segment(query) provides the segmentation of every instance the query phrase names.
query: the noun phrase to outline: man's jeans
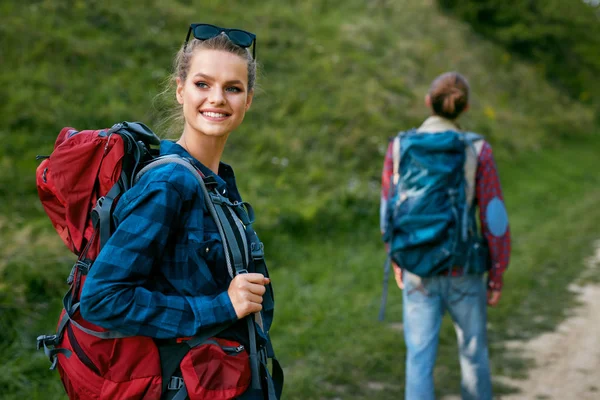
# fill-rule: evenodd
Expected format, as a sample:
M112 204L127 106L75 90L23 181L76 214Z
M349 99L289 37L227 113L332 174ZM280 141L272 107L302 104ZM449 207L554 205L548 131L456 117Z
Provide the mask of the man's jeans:
M441 276L422 278L404 270L403 275L404 287L403 296L404 331L407 348L406 371L406 400L435 400L433 374L437 352L439 335L442 318L446 310L452 316L457 335L460 357L461 375L461 391L463 400L492 400L492 394L486 331L487 309L487 289L482 275L467 275L459 277Z

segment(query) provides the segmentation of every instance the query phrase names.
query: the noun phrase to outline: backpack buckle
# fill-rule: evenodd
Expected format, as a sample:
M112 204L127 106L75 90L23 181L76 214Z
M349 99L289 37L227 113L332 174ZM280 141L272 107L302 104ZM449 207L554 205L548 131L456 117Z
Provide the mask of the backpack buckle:
M260 260L264 259L264 245L261 241L257 243L253 242L252 244L251 242L251 255L254 261L255 260Z
M223 200L223 199L220 194L214 192L210 192L209 195L213 204L217 205L221 205L224 203Z
M184 381L182 377L172 376L170 379L168 386L168 390L177 390L181 389L184 385Z
M94 228L98 223L100 219L100 212L102 208L102 205L105 199L105 196L100 196L102 197L98 198L96 204L91 211L91 218Z
M214 177L212 176L207 176L202 178L208 190L212 190L212 189L217 187L218 183Z
M37 345L36 347L39 351L42 347L47 346L55 346L59 340L57 339L59 339L57 335L41 335L37 337Z

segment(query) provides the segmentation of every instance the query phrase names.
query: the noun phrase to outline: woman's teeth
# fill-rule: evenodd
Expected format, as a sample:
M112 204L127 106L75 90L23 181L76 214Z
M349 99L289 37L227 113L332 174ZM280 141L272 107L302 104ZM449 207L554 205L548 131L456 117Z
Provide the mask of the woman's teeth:
M211 112L202 112L202 114L208 117L215 118L223 118L229 116L226 114Z

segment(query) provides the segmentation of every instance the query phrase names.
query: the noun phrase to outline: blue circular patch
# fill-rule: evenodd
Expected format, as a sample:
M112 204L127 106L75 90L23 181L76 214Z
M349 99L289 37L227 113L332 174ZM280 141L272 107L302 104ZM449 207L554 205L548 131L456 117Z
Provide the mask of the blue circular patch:
M508 226L508 218L507 214L506 209L502 200L495 196L488 205L486 212L486 218L489 229L492 234L497 237L502 237L506 233Z

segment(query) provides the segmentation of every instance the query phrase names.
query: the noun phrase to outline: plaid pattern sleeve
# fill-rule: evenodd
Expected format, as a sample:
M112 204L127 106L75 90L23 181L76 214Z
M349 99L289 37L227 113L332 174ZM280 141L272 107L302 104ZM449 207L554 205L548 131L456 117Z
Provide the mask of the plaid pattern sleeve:
M156 338L170 338L192 336L204 327L236 319L236 315L226 290L209 295L190 294L187 288L196 276L211 277L205 261L200 259L193 267L189 266L188 253L180 244L172 245L177 233L181 213L189 207L191 194L195 192L197 184L193 182L193 176L182 167L171 165L152 170L119 201L115 214L117 228L100 253L89 273L81 295L81 312L84 319L108 329L116 330L126 334L150 336ZM169 290L158 290L155 283L169 278ZM157 265L157 260L166 265ZM208 281L207 285L215 283Z
M381 187L380 210L380 229L383 234L385 228L386 214L387 212L386 205L390 191L391 179L393 172L393 141L390 141L384 160L384 162L381 179L382 182Z
M492 147L486 142L483 146L479 158L476 179L476 194L479 207L479 213L483 235L487 239L489 246L491 262L491 267L488 277L488 285L490 289L497 290L501 290L503 285L503 274L508 267L511 248L510 230L508 226L501 236L497 236L492 233L487 220L487 208L491 201L496 198L503 202L503 196L496 166L492 153Z

